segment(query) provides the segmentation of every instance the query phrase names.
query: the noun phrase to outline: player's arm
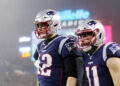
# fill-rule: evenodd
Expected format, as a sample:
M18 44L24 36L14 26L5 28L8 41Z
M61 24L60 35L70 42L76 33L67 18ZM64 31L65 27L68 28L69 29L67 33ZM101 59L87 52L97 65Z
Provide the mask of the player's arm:
M76 86L77 80L77 79L78 78L74 77L69 76L67 80L67 82L66 86Z
M64 44L61 50L61 54L63 58L64 56L64 64L65 68L68 78L67 77L67 82L66 86L76 86L78 78L77 66L76 62L76 58L78 58L80 53L76 47L75 45L75 41L74 38L71 38L67 40ZM62 44L64 43L62 42L61 42ZM79 74L82 75L84 74ZM82 73L81 71L80 73Z
M38 56L37 48L36 50L33 57L33 64L37 69L39 67L39 63Z
M115 86L120 86L120 58L117 58L113 57L112 59L112 57L108 59L107 62L107 66L109 70L113 80Z
M66 57L65 57L64 61L64 65L67 76L67 81L66 86L76 86L77 80L77 73L76 62L75 58L77 57L74 55L70 55Z

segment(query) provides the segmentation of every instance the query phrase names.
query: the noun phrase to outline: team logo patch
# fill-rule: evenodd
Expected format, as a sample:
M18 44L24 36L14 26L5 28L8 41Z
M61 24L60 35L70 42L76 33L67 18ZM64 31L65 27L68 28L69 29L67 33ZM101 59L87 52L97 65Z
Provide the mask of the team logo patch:
M111 50L114 55L119 49L120 51L120 46L116 44L113 44L109 49Z
M119 50L120 50L120 46L117 46L116 49Z
M65 44L66 48L70 51L74 48L75 48L75 43L74 42L70 42Z

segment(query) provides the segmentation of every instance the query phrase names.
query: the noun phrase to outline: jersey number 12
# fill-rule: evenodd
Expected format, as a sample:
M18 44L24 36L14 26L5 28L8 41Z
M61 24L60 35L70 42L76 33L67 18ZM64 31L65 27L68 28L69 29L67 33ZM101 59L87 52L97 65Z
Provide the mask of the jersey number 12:
M51 71L50 67L52 66L52 56L48 54L44 54L40 57L42 58L38 60L40 60L40 62L45 61L45 63L41 63L43 64L39 67L38 71L38 74L42 76L51 76Z

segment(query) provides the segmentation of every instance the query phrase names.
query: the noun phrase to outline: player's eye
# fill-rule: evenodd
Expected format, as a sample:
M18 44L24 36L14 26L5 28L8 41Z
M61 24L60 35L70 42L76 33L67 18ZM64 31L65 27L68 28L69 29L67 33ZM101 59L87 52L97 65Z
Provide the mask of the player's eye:
M82 37L87 37L92 36L92 32L86 32L79 35Z
M37 28L39 28L39 24L36 24Z
M37 24L37 27L40 28L44 29L44 28L48 27L48 23L41 23Z

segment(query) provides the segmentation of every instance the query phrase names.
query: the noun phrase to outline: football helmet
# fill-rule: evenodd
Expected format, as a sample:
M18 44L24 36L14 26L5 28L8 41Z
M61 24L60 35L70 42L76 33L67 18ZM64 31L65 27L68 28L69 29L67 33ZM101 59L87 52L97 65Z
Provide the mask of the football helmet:
M46 38L46 37L51 35L57 31L57 29L60 29L61 27L61 23L59 14L54 10L52 9L47 9L42 11L41 11L37 14L35 18L35 23L34 21L36 28L35 33L38 39L39 38Z
M82 22L78 27L76 32L75 33L76 37L77 36L79 47L81 49L83 49L83 51L87 52L92 49L92 46L99 46L104 42L105 38L105 32L104 27L100 21L92 19L86 19L88 20L83 20ZM85 44L84 41L89 41L89 43ZM84 36L84 38L81 37Z

